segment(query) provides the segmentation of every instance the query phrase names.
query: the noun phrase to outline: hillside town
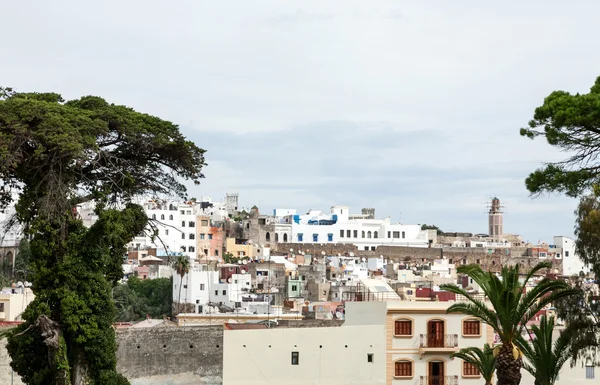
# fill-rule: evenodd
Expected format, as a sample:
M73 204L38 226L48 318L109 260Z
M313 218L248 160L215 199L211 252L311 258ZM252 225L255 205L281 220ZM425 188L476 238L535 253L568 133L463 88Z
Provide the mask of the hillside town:
M291 373L284 367L298 364L300 354L303 364L329 366L330 377L353 379L362 384L404 384L407 378L416 379L423 385L450 385L478 383L480 376L474 367L449 359L452 354L466 347L498 343L498 337L490 327L460 314L445 314L453 303L466 301L465 297L441 289L443 284L456 284L475 297L483 297L481 289L473 279L457 273L457 266L475 264L498 274L503 266L521 265L524 273L541 261L551 262L551 267L527 283L532 287L543 277L571 280L581 276L598 296L598 288L588 267L577 256L573 239L563 236L553 236L553 244L529 244L518 235L505 232L501 201L495 197L490 200L486 233L445 233L436 227L391 222L389 218L377 219L374 208L363 208L360 214L352 214L347 206L333 206L328 213L316 210L301 214L293 209L275 209L271 214L262 214L256 206L246 210L238 207L239 194L227 194L223 201L214 202L208 197L185 202L147 198L138 199L150 221L147 229L132 240L123 259L123 285L131 276L143 280L166 278L172 279L173 318L149 319L138 322L120 322L117 327L121 330L132 328L222 327L224 331L222 375L225 384L262 383L261 376L267 376L272 383L279 383ZM19 322L21 314L34 297L26 280L4 289L0 299L0 322ZM15 259L20 241L19 227L2 239L3 259ZM570 368L564 384L593 377L594 366ZM95 223L94 204L78 205L73 211L89 227ZM328 378L311 371L303 371L299 375L305 383ZM550 304L534 316L530 323L539 323L542 316L556 316ZM317 359L315 346L330 349L327 358ZM183 270L176 264L182 259L188 261ZM6 222L10 217L10 209L2 219ZM291 354L283 346L295 346ZM241 350L234 346L254 347Z

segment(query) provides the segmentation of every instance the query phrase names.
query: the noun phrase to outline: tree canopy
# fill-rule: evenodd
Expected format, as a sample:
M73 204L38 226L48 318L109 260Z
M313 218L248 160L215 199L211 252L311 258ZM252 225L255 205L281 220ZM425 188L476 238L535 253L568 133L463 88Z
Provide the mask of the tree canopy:
M15 203L16 219L24 226L25 234L32 236L29 261L35 299L22 315L25 323L16 328L9 337L8 348L13 367L27 384L128 384L127 380L116 372L116 344L112 324L117 312L110 293L113 286L122 276L122 260L126 244L147 227L148 220L141 206L132 203L134 197L143 194L170 194L186 198L185 179L198 183L203 176L204 151L183 137L177 125L123 106L108 103L100 97L88 96L67 102L57 93L18 93L6 88L0 90L0 207ZM95 200L98 219L88 230L74 213L76 204Z
M172 279L168 278L147 279L143 280L136 277L130 277L127 282L116 286L113 291L113 296L117 309L117 316L116 320L122 322L144 320L148 314L152 318L172 317Z
M522 128L519 134L531 138L544 137L549 144L569 154L563 161L547 164L530 174L525 181L527 189L533 194L539 194L545 192L554 192L563 193L569 196L576 197L592 186L600 182L600 164L598 160L600 153L600 76L587 94L574 94L564 91L555 91L545 98L543 104L535 109L534 115L527 128Z

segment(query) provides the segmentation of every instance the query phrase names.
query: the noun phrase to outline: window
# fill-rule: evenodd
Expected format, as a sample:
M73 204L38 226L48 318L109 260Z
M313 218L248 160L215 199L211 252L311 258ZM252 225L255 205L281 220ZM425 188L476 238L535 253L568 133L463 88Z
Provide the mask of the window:
M299 352L292 352L291 355L291 364L294 365L299 365Z
M211 240L213 239L213 234L208 234L208 239Z
M0 303L0 312L4 312L5 311L4 307L4 303Z
M298 242L303 242L303 235L304 234L300 233L296 236L298 237ZM286 240L286 234L284 234L284 243Z
M374 361L374 354L370 353L368 353L367 356L367 362L369 363L373 363Z
M394 231L393 234L393 238L400 238L400 232L398 231Z
M470 363L466 362L463 361L463 376L480 376L480 372L479 371L475 366Z
M205 239L205 234L201 233L203 234L200 234L200 239L203 240Z
M412 320L400 319L402 320L396 320L394 326L395 324L395 328L394 335L397 336L412 336Z
M152 219L155 220L156 219L156 215L154 214L152 214Z
M371 246L371 251L375 251L376 249L376 247L375 246Z
M268 241L270 241L270 233L268 232L266 232L265 236L265 240Z
M353 236L354 238L358 238L358 230L354 230L353 232Z
M215 295L218 295L218 290L215 290Z
M167 229L165 229L165 235L169 235L169 230Z
M181 227L185 227L185 221L182 221Z
M201 220L201 226L205 226L204 227L208 226L208 220Z
M191 215L191 210L187 210L186 213L186 215Z
M222 295L226 295L227 293L226 289L225 291L224 289L222 292Z
M297 291L297 285L292 285L292 291Z
M378 231L374 231L373 238L378 238Z
M344 238L344 230L340 230L340 238Z
M372 234L371 231L368 231L367 234L367 238L372 238Z
M205 284L203 283L200 284L200 289L201 291L205 290Z
M412 377L412 362L404 360L400 360L402 361L396 361L395 364L395 377Z
M327 236L328 238L328 242L332 242L333 240L333 234L329 233Z
M318 234L313 234L313 242L318 242Z
M189 221L188 224L189 227L195 227L195 222L193 221Z
M594 369L595 369L593 365L588 363L585 368L586 370L586 379L595 379L595 374Z
M361 233L361 237L364 238L365 238L365 231L362 231Z
M164 214L161 214L161 220L164 220L165 218Z
M467 321L463 321L463 335L466 336L480 336L481 334L481 326L480 321L476 320L465 320Z
M565 257L569 257L569 251L565 251L564 254Z
M277 232L275 235L275 242L279 242L279 235Z
M406 232L402 231L402 239L405 239L405 233Z
M182 233L181 236L182 239L185 239L185 233Z
M389 230L387 233L387 238L391 238L391 233Z
M184 210L180 210L180 214L183 215L185 214L185 211Z
M364 250L367 251L369 250L369 247L368 246L364 246Z
M215 256L219 256L219 251L220 250L216 249L213 251L215 252Z
M187 284L182 286L184 287L182 288L187 289Z
M191 233L189 233L189 238L190 240L194 240L195 238L195 234Z
M351 230L346 230L346 234L347 238L351 238Z
M190 246L188 249L189 252L195 252L195 248L194 246Z
M173 215L169 215L169 220L173 220Z
M186 247L185 246L181 246L181 250L184 252L186 252Z

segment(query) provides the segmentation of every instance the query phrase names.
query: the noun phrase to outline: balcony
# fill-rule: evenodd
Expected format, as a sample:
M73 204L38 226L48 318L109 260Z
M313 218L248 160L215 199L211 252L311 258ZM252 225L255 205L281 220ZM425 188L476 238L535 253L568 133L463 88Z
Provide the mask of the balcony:
M419 385L458 385L458 376L420 376L420 381Z
M444 353L452 353L458 350L458 334L421 334L419 341L419 349L421 356L425 353L429 352Z

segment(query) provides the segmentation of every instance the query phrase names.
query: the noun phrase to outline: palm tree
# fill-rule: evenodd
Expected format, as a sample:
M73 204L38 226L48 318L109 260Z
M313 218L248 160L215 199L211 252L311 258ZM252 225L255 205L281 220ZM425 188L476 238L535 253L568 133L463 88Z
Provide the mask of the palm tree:
M481 374L485 381L485 385L491 385L495 369L495 359L492 347L486 343L483 350L477 347L471 347L462 349L458 352L451 355L451 358L458 358L474 366Z
M540 326L533 325L531 328L534 337L532 341L528 342L521 338L517 341L522 352L527 360L524 364L524 368L535 378L535 385L554 385L564 364L573 356L573 352L571 348L571 341L577 329L575 324L572 324L562 331L557 339L553 342L554 318L543 316L540 321Z
M447 309L447 313L460 313L472 316L493 328L498 335L502 344L494 349L498 385L517 385L521 382L522 355L517 345L517 340L520 336L526 323L548 304L558 299L578 293L576 289L571 289L567 282L545 278L532 287L526 287L534 275L539 274L541 270L552 268L551 262L542 262L533 267L525 276L523 283L520 282L519 265L502 267L501 278L491 271L486 272L478 265L463 265L458 267L457 272L465 274L477 283L491 304L491 308L485 302L475 298L465 290L454 285L441 285L441 289L466 297L467 302L455 303Z
M183 284L183 277L189 272L190 268L190 263L189 259L185 256L181 255L174 261L173 266L176 272L180 277L179 293L178 298L178 308L177 313L181 312L180 311L181 305L180 298L181 300L181 291Z

